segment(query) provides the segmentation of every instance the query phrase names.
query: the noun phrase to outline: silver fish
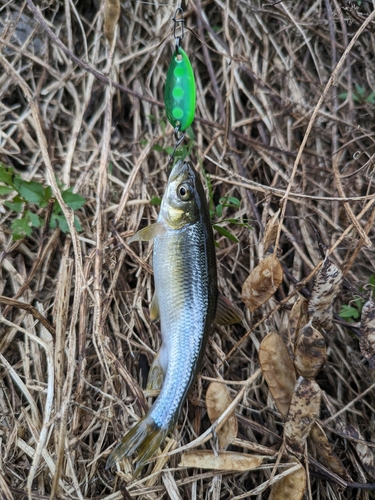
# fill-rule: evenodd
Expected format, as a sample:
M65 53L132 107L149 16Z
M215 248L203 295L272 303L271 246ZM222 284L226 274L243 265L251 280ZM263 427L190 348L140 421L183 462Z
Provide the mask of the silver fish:
M145 417L130 430L116 447L108 459L107 469L125 456L129 456L138 450L139 454L135 474L137 475L147 460L153 455L167 435L175 425L186 397L199 369L208 335L215 319L222 324L231 324L240 320L243 314L226 299L218 294L215 249L211 221L203 186L197 173L189 162L178 161L171 172L157 222L141 230L132 237L130 241L149 241L154 239L153 263L154 271L155 293L151 306L151 319L160 318L162 341L162 346L151 367L148 380L147 389L161 389L160 394Z

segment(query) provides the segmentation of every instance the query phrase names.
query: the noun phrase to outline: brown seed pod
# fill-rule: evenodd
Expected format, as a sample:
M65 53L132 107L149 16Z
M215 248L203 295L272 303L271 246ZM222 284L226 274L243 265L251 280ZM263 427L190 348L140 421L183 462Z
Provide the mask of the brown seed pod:
M363 307L361 317L361 333L359 341L360 348L363 355L369 362L370 368L375 369L375 300L368 300Z
M333 263L326 259L323 265L317 274L310 298L308 311L314 326L318 326L330 330L333 325L332 321L333 315L333 303L340 291L342 283L343 277L342 273Z
M359 459L363 467L370 476L375 480L375 471L374 456L372 451L365 443L361 443L353 441L352 444L355 449ZM349 437L353 438L357 440L364 440L364 439L360 432L354 426L350 424L338 423L337 426L338 429Z
M179 467L190 467L207 469L220 470L245 471L254 469L260 466L263 461L263 457L261 456L232 452L220 452L215 454L212 450L197 450L195 451L183 453Z
M326 352L326 344L323 335L318 330L311 326L311 322L302 328L298 337L295 348L295 352L294 365L298 374L306 378L314 378L326 362L327 353Z
M121 8L120 4L120 0L105 0L104 9L104 33L106 37L110 44L112 44L116 27L120 16Z
M288 413L290 404L294 391L296 381L296 377L293 362L285 345L280 335L275 332L270 332L263 340L260 346L259 353L259 358L261 369L273 398L279 411L285 420Z
M310 433L310 437L314 444L316 448L317 454L320 461L334 472L348 481L352 481L352 479L345 468L342 462L332 450L332 447L322 427L318 422L314 422Z
M252 312L265 303L276 291L282 282L283 276L283 272L282 267L278 259L272 254L265 257L252 271L244 283L242 289L242 299L247 306Z
M264 248L265 253L271 245L272 246L273 246L276 240L278 227L279 223L279 219L280 209L271 217L270 217L266 225L263 240Z
M212 382L207 389L206 400L207 412L211 423L214 423L228 407L232 401L228 389L226 385L218 382ZM234 413L224 422L224 424L216 430L219 441L220 447L224 449L235 440L238 432L238 423L237 418Z
M308 314L308 300L299 295L291 310L289 317L289 327L290 341L294 351L294 345L298 336L300 331L305 325L309 321Z
M321 391L317 383L313 380L300 377L297 381L284 428L284 437L288 448L293 452L300 454L304 453L305 444L312 425L318 416L320 411Z
M306 489L306 475L305 470L302 466L301 468L294 472L284 477L279 481L273 485L270 493L269 500L302 500L304 494ZM292 462L299 463L299 462L294 456Z

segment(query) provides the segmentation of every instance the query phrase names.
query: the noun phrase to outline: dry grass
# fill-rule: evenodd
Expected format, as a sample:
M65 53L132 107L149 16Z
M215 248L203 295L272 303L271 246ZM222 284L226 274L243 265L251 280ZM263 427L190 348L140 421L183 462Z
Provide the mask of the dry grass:
M258 369L258 344L270 329L285 333L292 300L279 307L278 302L293 292L295 284L310 276L301 290L308 295L317 266L322 262L318 237L347 278L334 310L351 301L374 272L374 189L373 185L375 145L373 104L354 94L360 85L366 97L375 91L375 26L372 1L320 0L267 3L259 0L188 2L185 10L187 31L183 46L191 58L197 81L197 111L194 126L195 141L190 159L211 174L215 201L227 194L242 199L241 209L230 216L249 218L254 229L231 227L241 242L236 244L216 235L220 290L241 307L241 286L264 252L261 240L265 223L284 199L279 247L286 278L276 297L254 313L247 311L245 324L228 329L216 328L209 341L201 376L184 408L178 426L165 444L164 452L178 451L209 428L204 399L208 377L223 376L229 383L232 397L238 395L239 449L247 449L270 455L265 465L253 472L227 473L178 468L179 452L152 461L137 481L131 482L131 463L123 464L116 473L105 470L105 462L116 441L147 409L149 402L142 392L148 368L160 344L158 325L150 324L148 308L152 295L151 249L148 245L127 247L126 238L139 227L155 220L158 210L148 201L162 194L166 184L168 155L152 147L173 145L172 127L163 127L163 85L172 50L172 16L176 5L154 2L123 1L114 52L103 37L103 14L100 0L81 2L38 2L49 36L28 3L1 1L0 160L27 178L51 185L68 219L71 236L58 230L35 230L30 238L13 243L9 225L15 214L2 207L0 215L0 295L16 299L3 307L0 343L0 489L3 499L43 498L80 499L234 499L258 487L270 478L284 427L261 376L249 378ZM339 436L340 424L352 424L367 441L375 442L373 374L359 351L357 324L348 329L338 316L328 337L328 361L316 379L324 393L320 415L335 450L358 486L348 488L319 464L319 456L310 456L308 499L370 499L375 494L364 488L375 481L374 468L365 467L354 448L355 441ZM76 232L71 214L60 195L56 179L85 196L88 202L77 214L84 230ZM254 492L257 498L268 498L269 489ZM351 40L351 49L336 67ZM108 86L109 79L121 85Z

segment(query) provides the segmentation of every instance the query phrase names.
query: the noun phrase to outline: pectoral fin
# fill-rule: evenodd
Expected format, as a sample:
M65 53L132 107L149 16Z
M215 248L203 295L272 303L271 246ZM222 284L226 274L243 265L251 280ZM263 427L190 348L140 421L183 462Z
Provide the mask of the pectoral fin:
M164 380L165 374L160 362L160 352L155 357L150 369L147 382L146 391L160 391Z
M156 223L150 225L140 230L131 237L129 238L128 243L131 243L135 241L151 241L157 236L164 233L166 230L165 226L160 222L156 222Z
M157 297L156 292L155 292L152 300L150 306L150 319L151 321L155 321L158 320L160 316L159 311L159 306Z
M244 317L242 311L228 299L219 293L218 300L215 322L220 325L231 325L242 321Z

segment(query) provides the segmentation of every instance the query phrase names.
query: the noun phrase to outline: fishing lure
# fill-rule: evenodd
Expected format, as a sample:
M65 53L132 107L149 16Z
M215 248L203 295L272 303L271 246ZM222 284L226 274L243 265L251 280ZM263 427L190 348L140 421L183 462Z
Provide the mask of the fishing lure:
M181 47L181 43L184 37L184 19L183 10L180 5L176 10L173 18L174 26L175 49L168 70L165 84L164 95L164 101L167 117L174 130L175 140L176 142L168 163L168 167L170 166L175 154L185 135L184 132L192 123L194 119L196 103L196 88L193 70L187 55Z
M196 88L194 75L191 64L187 55L181 47L177 47L173 55L168 71L165 85L164 100L167 117L172 126L182 132L186 130L192 123L194 119L196 102Z

